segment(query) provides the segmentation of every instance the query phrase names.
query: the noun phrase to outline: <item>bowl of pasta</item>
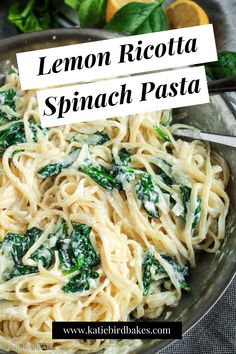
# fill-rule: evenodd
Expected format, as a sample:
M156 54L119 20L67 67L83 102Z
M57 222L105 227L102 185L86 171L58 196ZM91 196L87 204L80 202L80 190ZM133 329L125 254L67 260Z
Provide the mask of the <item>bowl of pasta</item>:
M33 353L75 353L83 351L111 353L155 353L172 342L167 340L52 340L51 333L52 321L120 321L153 320L183 321L183 333L191 328L213 305L223 292L234 275L236 266L235 210L236 192L235 180L236 170L234 149L220 145L174 138L176 128L188 125L212 132L236 135L235 111L223 96L213 96L210 103L193 107L112 118L45 129L41 127L35 90L21 91L15 53L36 49L113 38L120 34L99 30L61 29L21 35L0 41L1 56L0 121L0 349L20 354Z

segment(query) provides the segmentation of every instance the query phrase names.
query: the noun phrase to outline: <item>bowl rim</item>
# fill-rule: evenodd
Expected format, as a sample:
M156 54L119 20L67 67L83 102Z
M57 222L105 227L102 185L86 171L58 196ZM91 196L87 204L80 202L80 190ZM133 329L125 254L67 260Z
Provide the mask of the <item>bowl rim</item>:
M100 29L88 28L79 28L76 27L72 28L62 28L43 30L38 32L22 33L9 37L0 40L0 53L3 46L5 51L12 50L16 47L33 43L34 42L52 41L64 38L65 39L71 37L72 39L77 37L88 38L92 38L91 41L103 40L121 37L126 35L122 33ZM183 336L190 330L213 308L216 303L223 295L233 280L236 274L236 270L233 263L228 266L228 272L223 281L218 288L219 291L211 295L209 299L210 301L204 304L199 312L195 312L186 323L184 326ZM158 340L145 349L144 350L141 346L129 353L152 354L156 353L172 344L177 340L173 339L170 339L168 340ZM219 95L234 117L236 122L236 110L226 95L225 94Z

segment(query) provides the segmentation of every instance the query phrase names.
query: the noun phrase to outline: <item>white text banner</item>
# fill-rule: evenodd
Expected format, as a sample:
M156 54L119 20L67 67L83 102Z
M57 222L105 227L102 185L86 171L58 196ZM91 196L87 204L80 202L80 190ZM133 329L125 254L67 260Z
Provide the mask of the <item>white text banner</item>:
M38 88L43 88L68 84L85 82L99 79L103 79L137 73L163 70L215 61L217 60L217 54L213 29L212 25L203 25L194 27L123 37L93 42L84 43L58 47L25 52L17 54L17 59L21 85L22 90Z
M139 75L123 78L70 86L37 91L37 95L42 127L49 127L61 125L121 116L129 114L143 113L171 108L195 105L209 102L209 96L204 66L181 69L163 72Z

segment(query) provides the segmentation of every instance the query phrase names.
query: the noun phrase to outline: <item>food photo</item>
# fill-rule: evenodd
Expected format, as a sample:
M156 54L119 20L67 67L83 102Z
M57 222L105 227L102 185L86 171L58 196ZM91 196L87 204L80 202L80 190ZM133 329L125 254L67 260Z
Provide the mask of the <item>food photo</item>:
M235 35L236 1L202 1L180 0L169 1L91 0L24 0L0 3L0 353L35 354L65 354L88 353L187 354L223 353L232 354L236 352L235 314L236 226L236 39ZM103 119L91 110L88 119L71 123L61 123L50 127L43 125L38 93L39 88L31 77L32 88L22 89L21 72L18 67L17 54L53 48L90 44L96 49L100 42L148 34L185 29L213 24L218 61L198 63L193 67L204 66L209 94L209 102L193 105L186 103L169 108L130 113L119 115L117 106L113 104L114 114ZM181 325L181 337L155 336L139 337L138 330L134 337L81 337L70 339L52 337L52 327L55 322L75 323L95 323L145 326L153 328L159 324L172 323ZM57 86L65 93L68 85L94 82L101 86L111 79L123 76L107 68L107 77L101 76L100 80L81 80L79 70L74 70L74 81L55 85L43 74L46 84L41 89ZM176 64L163 70L170 70L174 81ZM31 67L24 66L26 76L30 74ZM52 113L57 105L47 104ZM155 73L150 66L142 71ZM53 63L54 73L59 66ZM68 115L68 106L63 112ZM65 57L69 55L64 48Z

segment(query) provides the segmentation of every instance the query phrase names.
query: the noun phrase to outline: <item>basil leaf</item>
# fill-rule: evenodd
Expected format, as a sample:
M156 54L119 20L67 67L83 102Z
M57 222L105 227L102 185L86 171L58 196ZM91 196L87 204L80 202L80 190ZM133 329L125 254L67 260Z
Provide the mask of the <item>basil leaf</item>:
M65 0L65 4L69 6L75 10L78 11L79 9L79 8L81 1L79 0Z
M218 54L218 62L208 63L206 66L206 72L209 77L214 80L215 80L236 75L236 52L225 51Z
M130 34L141 34L146 33L163 31L169 29L169 25L166 17L162 9L162 4L165 0L160 0L151 4L143 3L139 3L133 2L129 3L120 9L112 18L107 24L104 28L111 30L125 33Z
M17 27L23 32L29 32L42 30L51 28L55 27L58 23L54 20L53 16L57 8L51 6L52 2L48 0L30 0L28 1L14 1L13 5L9 9L8 17L9 21Z
M81 26L82 27L91 27L100 28L104 26L106 22L105 17L106 8L107 0L82 0L79 7L79 18Z

